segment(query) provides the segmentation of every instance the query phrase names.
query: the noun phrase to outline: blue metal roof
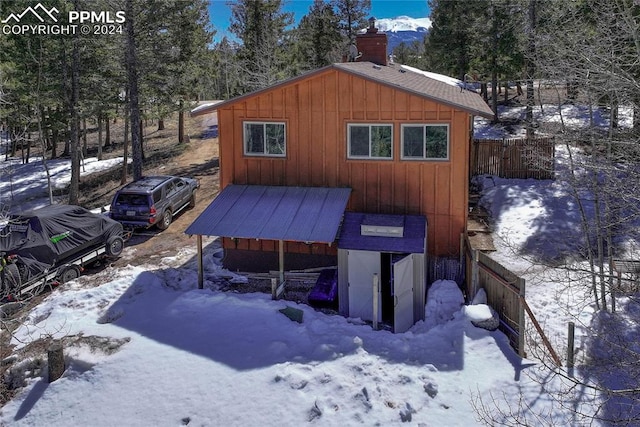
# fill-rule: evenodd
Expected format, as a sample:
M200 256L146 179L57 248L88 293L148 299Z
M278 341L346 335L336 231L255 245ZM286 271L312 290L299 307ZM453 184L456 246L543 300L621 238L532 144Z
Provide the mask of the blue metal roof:
M338 248L343 249L376 251L381 252L414 253L425 253L427 222L425 216L415 215L397 215L356 213L348 212L345 214L338 243ZM402 237L361 236L361 224L370 225L402 225L404 228Z
M330 243L334 242L351 192L350 188L299 187L246 185L228 185L186 230L185 234L241 238Z

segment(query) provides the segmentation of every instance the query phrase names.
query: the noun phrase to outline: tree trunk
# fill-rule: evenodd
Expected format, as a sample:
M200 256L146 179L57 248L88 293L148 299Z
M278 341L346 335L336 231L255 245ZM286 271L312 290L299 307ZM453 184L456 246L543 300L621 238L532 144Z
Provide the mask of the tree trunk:
M42 115L40 120L38 122L40 139L40 143L43 150L42 163L46 175L47 181L47 186L49 198L49 204L54 204L53 195L53 186L52 186L50 170L49 170L45 154L44 152L46 148L45 145L45 135L46 131L43 126L42 121ZM41 113L45 110L41 109Z
M144 144L144 125L142 119L139 123L139 134L141 151L141 155L143 160L145 159Z
M72 57L71 88L71 95L69 104L71 116L70 149L71 161L71 177L69 191L69 204L75 205L78 204L79 188L80 163L79 148L79 115L77 107L79 99L79 72L80 64L78 40L78 34L75 34L72 41ZM74 0L74 10L80 10L78 0Z
M68 123L65 123L65 130L63 133L64 143L64 147L63 151L62 156L69 156L70 154L70 139L71 131Z
M498 24L495 10L495 6L491 3L492 36L491 63L492 93L492 110L494 114L494 122L499 121L498 114L497 104L498 90L498 85L499 85L497 72L498 36Z
M184 140L184 103L182 99L181 99L179 103L178 124L178 143L182 145L185 141Z
M28 145L30 140L30 132L27 132L26 137L24 136L21 139L21 159L23 164L28 163L28 158L26 157L25 150L25 145Z
M10 137L11 141L11 157L15 157L17 152L17 130L14 126L12 133Z
M24 163L27 164L29 163L30 158L31 140L31 133L29 133L29 137L27 141L27 144L26 155L24 159Z
M498 95L498 86L497 73L494 69L494 71L492 71L492 85L491 106L492 110L494 113L494 122L498 121L497 101Z
M534 94L534 83L535 65L534 61L536 48L535 41L536 15L535 4L537 0L529 0L529 8L528 49L528 53L526 63L526 83L527 87L526 92L526 109L525 113L526 133L527 139L532 139L535 135L535 130L533 115L533 107L535 103Z
M82 153L84 158L88 157L87 156L88 151L87 134L87 121L85 116L82 121L83 135L82 140L83 138L83 146Z
M158 131L161 131L165 129L164 119L162 118L161 117L158 121Z
M124 132L123 151L123 166L121 178L121 184L123 185L127 182L128 168L128 143L129 121L129 117L125 114Z
M51 159L53 159L57 158L57 148L59 141L59 133L56 127L52 130L51 143L52 147L51 152Z
M97 158L99 161L102 160L102 145L103 137L102 139L103 125L103 118L101 113L99 113L98 116L97 120L98 126L98 133L97 154Z
M50 137L49 124L51 123L50 119L50 115L48 114L49 108L46 112L43 106L39 106L40 137L40 144L43 151L42 154L43 158L46 158L46 152L50 150Z
M126 56L128 76L129 104L129 110L131 126L131 136L133 167L133 180L139 180L142 176L142 162L143 158L141 133L139 129L140 118L139 101L137 74L137 64L134 28L134 13L133 0L126 0L126 14L127 18L126 23L127 40L126 45Z
M49 383L53 382L58 379L62 376L65 370L65 365L63 347L61 341L57 340L51 344L47 350L48 358L48 381Z
M110 121L108 117L109 116L105 116L105 121L104 119L105 127L105 140L104 147L108 147L111 146L110 124Z

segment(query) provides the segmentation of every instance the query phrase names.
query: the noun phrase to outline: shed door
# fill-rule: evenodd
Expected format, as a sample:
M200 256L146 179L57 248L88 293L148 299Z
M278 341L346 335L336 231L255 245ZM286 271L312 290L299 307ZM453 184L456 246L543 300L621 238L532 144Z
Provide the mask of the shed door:
M413 256L409 255L393 264L393 268L394 304L394 333L401 333L406 331L414 324L413 309Z
M348 272L349 294L349 317L359 317L364 320L373 321L373 275L377 273L380 278L380 252L352 250L348 250ZM378 320L381 320L381 311L379 308L378 313ZM378 307L380 307L380 295L378 292Z

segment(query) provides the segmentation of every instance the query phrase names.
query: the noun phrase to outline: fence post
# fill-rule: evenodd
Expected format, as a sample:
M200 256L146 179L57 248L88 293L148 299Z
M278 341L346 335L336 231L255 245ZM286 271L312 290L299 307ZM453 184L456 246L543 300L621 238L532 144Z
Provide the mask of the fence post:
M568 327L568 338L567 361L567 368L572 369L574 366L574 352L575 330L575 322L569 322Z
M500 170L498 176L502 178L509 178L506 174L506 165L507 161L506 148L506 141L504 137L502 140L502 147L500 163Z
M204 279L203 260L202 235L197 235L197 249L198 271L198 289L203 289Z
M518 277L517 281L517 285L519 289L519 311L518 309L519 317L519 329L518 342L519 354L522 358L526 357L525 346L526 319L525 314L525 307L526 303L525 296L525 283L526 285L525 279ZM532 319L534 322L536 321Z
M479 277L478 254L478 249L471 249L472 262L471 263L471 278L473 293L473 298L477 294L479 287Z

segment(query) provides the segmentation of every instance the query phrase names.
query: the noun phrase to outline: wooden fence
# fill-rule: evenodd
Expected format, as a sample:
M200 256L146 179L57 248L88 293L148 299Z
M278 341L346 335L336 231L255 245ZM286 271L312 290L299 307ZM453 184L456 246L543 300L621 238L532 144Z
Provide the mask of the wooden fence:
M547 338L525 299L525 280L516 275L481 251L472 248L468 237L465 233L462 239L462 252L466 259L466 293L468 301L472 299L481 287L485 290L487 297L487 304L498 313L500 321L499 329L507 336L511 345L521 357L526 357L525 349L526 313L529 317L554 361L559 367L561 364L560 360Z
M487 304L498 313L500 320L500 329L509 339L510 344L520 356L525 357L524 341L525 321L525 314L523 306L520 302L525 297L525 280L517 276L482 252L472 248L467 235L463 240L466 259L466 295L469 300L473 299L480 288L484 289L487 295Z
M523 138L521 139L474 139L471 150L471 172L472 176L484 174L489 174L504 178L519 178L554 179L554 171L555 144L553 138L541 138L529 139Z

